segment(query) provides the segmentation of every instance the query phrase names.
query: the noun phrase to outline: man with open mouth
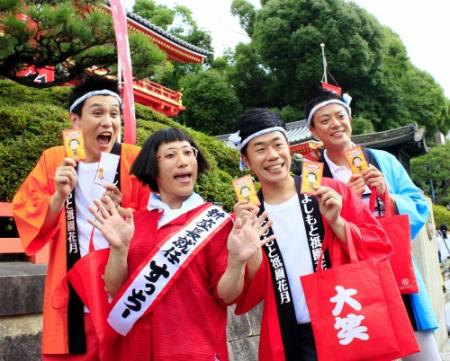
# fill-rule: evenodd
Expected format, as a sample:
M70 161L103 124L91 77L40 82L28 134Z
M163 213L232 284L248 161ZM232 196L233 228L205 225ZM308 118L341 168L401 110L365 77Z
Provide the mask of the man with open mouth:
M82 130L85 158L78 162L66 156L63 146L52 147L44 151L35 168L31 171L15 196L13 202L13 212L20 236L27 254L37 253L45 244L50 243L50 255L45 288L42 345L43 360L98 360L98 342L88 310L73 291L68 289L65 280L67 272L83 257L91 250L110 247L100 232L94 230L87 220L89 216L88 205L94 200L109 195L116 205L136 209L145 208L150 190L143 186L133 177L129 175L130 168L139 151L137 146L117 143L122 109L117 82L93 75L87 75L72 91L69 98L69 117L73 128ZM112 170L116 175L113 183L102 186L94 183L96 173L102 153L113 153L120 156L117 168ZM65 286L61 292L61 285Z

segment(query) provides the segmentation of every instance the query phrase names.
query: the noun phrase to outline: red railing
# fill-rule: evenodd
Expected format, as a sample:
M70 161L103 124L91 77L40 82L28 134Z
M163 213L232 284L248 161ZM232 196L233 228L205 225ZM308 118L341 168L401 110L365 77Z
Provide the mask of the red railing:
M24 253L24 249L21 241L19 237L4 237L0 236L0 254L11 254ZM49 255L49 245L47 244L43 249L36 254L28 257L29 261L36 264L47 264ZM0 202L0 217L12 218L12 207L11 203L5 202Z

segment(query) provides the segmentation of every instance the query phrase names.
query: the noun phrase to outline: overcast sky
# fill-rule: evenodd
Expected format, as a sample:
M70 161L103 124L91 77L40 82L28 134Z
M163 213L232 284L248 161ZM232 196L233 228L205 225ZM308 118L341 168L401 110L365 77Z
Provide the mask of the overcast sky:
M380 23L391 28L402 39L412 63L418 68L431 74L434 78L444 89L446 96L450 98L450 23L449 19L450 9L450 0L355 0L355 2L377 18ZM175 3L186 6L193 11L193 17L199 26L211 33L216 56L221 55L227 47L233 48L236 43L249 41L245 33L240 27L237 19L232 17L230 10L231 0L157 0L157 2L171 7ZM135 0L123 0L130 11ZM250 0L255 6L259 7L259 0ZM320 55L320 47L317 51Z

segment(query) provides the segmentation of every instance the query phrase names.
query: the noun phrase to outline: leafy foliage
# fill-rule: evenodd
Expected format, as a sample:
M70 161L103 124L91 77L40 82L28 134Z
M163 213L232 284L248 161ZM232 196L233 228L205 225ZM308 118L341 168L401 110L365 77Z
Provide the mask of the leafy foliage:
M245 30L248 35L251 36L253 32L256 15L256 11L252 4L251 4L245 0L233 0L231 6L231 14L238 17L240 22L241 27Z
M320 44L325 43L328 67L343 89L353 96L352 108L359 119L355 122L357 132L386 130L415 122L427 128L429 138L437 129L445 133L450 129L450 101L445 97L442 89L429 74L419 70L412 65L400 38L389 29L383 26L371 15L354 3L341 0L279 0L261 1L261 7L258 11L246 0L233 0L232 11L239 18L241 25L251 38L251 43L244 45L239 43L225 71L244 107L253 106L265 106L281 109L290 117L294 114L293 109L302 110L311 92L319 85L323 72Z
M104 1L71 1L67 0L55 1L18 1L0 0L0 26L3 32L0 38L0 75L29 86L38 87L48 87L64 83L77 78L87 69L95 66L107 70L112 74L116 73L117 52L111 16L104 6ZM149 38L137 33L130 33L130 42L133 66L137 77L146 77L170 71L171 67L167 61L165 55ZM32 65L38 68L53 66L55 70L55 81L44 83L33 82L36 75L26 77L17 75L18 72L27 68Z
M209 134L221 134L229 132L233 126L234 119L240 111L240 106L239 101L232 88L230 88L224 76L214 70L208 70L188 75L181 79L180 83L183 89L183 101L187 108L184 112L180 114L179 119L182 123L196 129Z
M43 150L51 146L61 144L61 130L69 126L67 109L65 103L68 93L68 87L56 87L38 90L19 85L9 81L1 80L0 85L0 116L2 120L0 127L0 192L0 201L11 201L21 183L34 166ZM194 130L183 126L176 122L138 104L136 108L137 126L137 144L141 145L148 136L157 130L170 126L181 128L193 136L199 147L204 153L211 165L211 170L199 180L197 188L205 199L221 203L229 210L233 208L234 200L231 178L238 175L238 163L239 157L237 152L216 139Z
M193 19L191 10L185 6L177 5L173 8L158 4L153 0L136 0L135 4L132 11L147 19L152 23L167 31L175 36L184 40L193 45L212 51L211 42L211 37L208 31L200 29L195 20Z
M450 204L450 142L445 143L447 144L434 147L425 155L415 158L411 160L411 173L413 181L421 187L429 196L433 196L430 187L430 181L432 181L434 190L436 203L446 206Z
M171 34L191 44L211 52L211 56L207 57L206 62L208 65L212 60L212 41L210 33L200 28L192 16L191 10L184 6L177 5L173 8L158 4L153 0L137 0L132 8L134 12L147 19L152 23L159 26ZM202 64L188 64L177 62L172 64L172 68L164 73L160 80L165 86L175 89L180 89L179 80L188 74L196 73L202 69Z
M450 225L450 210L443 206L433 204L433 211L434 219L436 227L437 227L442 224L445 224Z

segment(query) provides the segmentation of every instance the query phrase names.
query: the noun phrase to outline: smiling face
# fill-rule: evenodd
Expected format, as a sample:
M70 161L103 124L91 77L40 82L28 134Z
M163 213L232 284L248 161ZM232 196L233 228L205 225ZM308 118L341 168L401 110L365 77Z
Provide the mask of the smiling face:
M319 109L314 115L310 129L311 133L323 143L325 149L336 150L345 150L351 143L351 137L352 129L350 123L351 119L343 106L339 104L329 104Z
M156 154L158 170L156 180L161 198L164 202L174 209L179 208L184 201L193 193L194 188L197 178L198 169L197 156L197 150L191 146L190 142L184 141L174 141L176 142L164 143L159 146Z
M69 146L71 150L72 150L74 154L77 154L77 149L78 151L79 145L80 145L78 140L76 139L72 139L71 141L70 139Z
M249 142L246 149L246 154L242 157L247 166L254 172L258 179L262 184L285 182L289 177L291 158L289 146L285 137L280 131L275 131L256 137Z
M355 157L354 156L353 161L354 166L359 167L361 167L362 163L361 158L357 157Z
M317 179L317 177L315 173L310 172L309 174L308 172L307 178L310 183L314 184Z
M101 152L111 152L113 146L116 141L119 132L120 122L120 108L116 97L99 95L90 97L85 101L82 109L81 116L71 112L70 117L74 128L78 128L82 130L85 146L86 157L85 162L90 163L100 161Z

